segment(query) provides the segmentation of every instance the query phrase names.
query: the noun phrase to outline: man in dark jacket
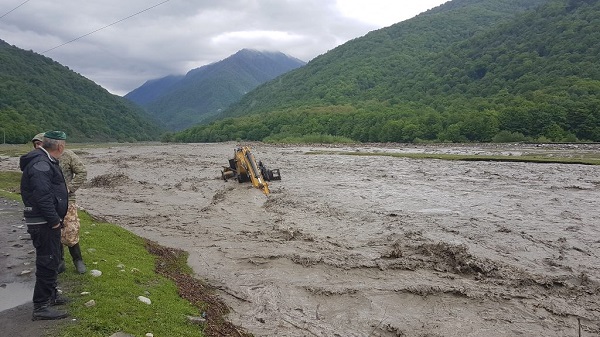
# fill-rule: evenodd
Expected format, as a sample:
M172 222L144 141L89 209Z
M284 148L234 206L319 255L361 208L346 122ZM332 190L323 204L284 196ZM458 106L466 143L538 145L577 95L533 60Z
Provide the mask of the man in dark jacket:
M65 149L60 158L60 166L66 182L69 195L68 210L66 215L63 219L63 224L61 236L62 243L68 247L72 259L78 273L83 274L86 270L81 251L79 241L80 222L77 211L76 198L75 192L85 183L87 175L87 170L82 160L71 150ZM32 141L34 148L42 147L44 133L40 133L33 137ZM65 271L64 254L59 269L59 273Z
M58 296L57 289L58 268L61 260L61 225L68 208L68 190L58 160L64 151L66 138L65 132L60 131L49 131L44 134L43 146L20 157L20 168L23 172L21 180L21 194L24 205L24 215L29 233L36 251L36 281L33 296L34 310L32 320L44 319L49 320L67 318L67 312L51 308L52 306L66 303L65 299Z

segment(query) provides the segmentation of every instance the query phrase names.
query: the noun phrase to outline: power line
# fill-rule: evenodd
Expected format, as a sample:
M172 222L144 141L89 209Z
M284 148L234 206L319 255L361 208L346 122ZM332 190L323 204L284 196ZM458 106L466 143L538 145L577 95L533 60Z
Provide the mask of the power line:
M0 19L4 18L6 16L20 7L26 3L30 1L31 0L27 0L25 1L16 7L6 13L1 16L0 15Z
M170 1L171 0L166 0L162 2L147 8L143 10L124 18L107 25L103 27L78 37L62 44L42 52L42 54L53 50L73 42L97 32L114 25L144 12L159 6L165 3Z

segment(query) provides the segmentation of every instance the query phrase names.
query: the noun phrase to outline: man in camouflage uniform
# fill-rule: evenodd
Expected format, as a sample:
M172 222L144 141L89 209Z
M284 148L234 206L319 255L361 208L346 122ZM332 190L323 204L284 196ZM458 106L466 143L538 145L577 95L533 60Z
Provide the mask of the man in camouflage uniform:
M67 245L74 264L78 273L83 274L87 270L83 260L79 243L79 235L80 223L77 211L76 198L75 192L81 187L86 180L87 175L87 171L85 166L81 159L71 150L65 149L60 159L59 163L65 179L68 190L68 209L67 214L64 219L64 227L63 225L61 240L63 244ZM39 144L44 134L40 133L31 140L36 148Z

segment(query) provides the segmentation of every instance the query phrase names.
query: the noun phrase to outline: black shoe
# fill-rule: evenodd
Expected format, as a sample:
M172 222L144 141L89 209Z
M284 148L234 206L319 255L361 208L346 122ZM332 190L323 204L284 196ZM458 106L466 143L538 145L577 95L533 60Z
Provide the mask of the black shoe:
M68 313L67 312L54 309L47 307L43 307L45 308L35 309L33 313L32 318L33 321L40 320L55 320L62 319L68 317Z
M84 274L86 271L86 267L83 261L84 260L76 260L74 262L76 269L79 274Z
M67 298L62 296L57 295L55 299L51 301L50 305L53 306L62 305L66 304L70 302L70 299Z
M59 274L64 272L66 270L66 266L64 260L61 260L60 264L59 262L58 270L57 270Z

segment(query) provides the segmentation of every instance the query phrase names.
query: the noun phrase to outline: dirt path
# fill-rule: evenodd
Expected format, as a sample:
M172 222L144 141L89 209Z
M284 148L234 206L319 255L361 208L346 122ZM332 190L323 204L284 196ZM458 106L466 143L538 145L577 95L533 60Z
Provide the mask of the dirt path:
M234 309L230 320L258 336L581 336L600 335L600 216L597 208L600 197L600 166L574 165L443 161L370 156L308 155L304 153L319 147L282 147L254 144L253 153L271 168L281 168L282 180L270 183L272 193L268 198L248 184L220 180L220 169L233 154L234 143L217 144L189 144L86 149L82 155L89 168L89 184L79 194L80 205L95 214L166 246L186 249L190 254L189 262L198 276L221 288L228 304ZM349 151L394 151L464 153L500 153L518 155L526 151L581 151L585 149L466 147L405 147L361 146L340 148ZM584 151L600 152L593 146Z

